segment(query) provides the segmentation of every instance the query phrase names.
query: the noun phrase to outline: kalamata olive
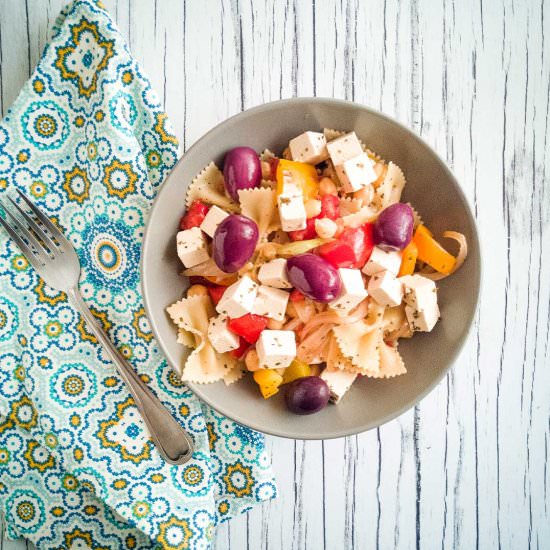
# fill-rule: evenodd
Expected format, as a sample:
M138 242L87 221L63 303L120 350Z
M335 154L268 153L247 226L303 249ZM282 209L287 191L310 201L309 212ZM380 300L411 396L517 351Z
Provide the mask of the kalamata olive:
M403 249L408 245L412 238L414 222L413 211L409 205L402 203L396 203L384 209L379 216L375 223L373 235L375 244L384 249L389 250Z
M312 414L318 412L326 406L329 400L330 394L329 389L325 381L316 376L309 376L296 379L287 386L285 397L287 407L292 413L303 415Z
M310 253L305 253L289 258L287 262L288 277L292 285L306 296L320 302L329 302L339 296L341 289L341 280L337 271L331 264L321 257Z
M225 218L219 225L214 234L212 245L212 255L215 263L221 270L227 273L233 273L237 271L246 264L253 254L259 237L259 231L255 222L249 218L236 214L232 214Z
M233 200L238 201L238 190L253 188L259 186L261 179L261 165L258 154L251 147L237 147L230 150L225 156L223 170L226 191Z

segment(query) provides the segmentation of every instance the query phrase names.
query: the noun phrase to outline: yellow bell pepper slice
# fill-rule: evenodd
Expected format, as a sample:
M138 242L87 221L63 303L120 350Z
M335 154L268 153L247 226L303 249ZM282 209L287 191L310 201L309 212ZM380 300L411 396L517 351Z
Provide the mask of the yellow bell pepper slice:
M310 376L311 370L309 365L295 358L290 365L285 370L283 376L283 384L289 383L299 378Z
M279 159L276 170L277 192L279 196L283 191L283 184L285 180L285 175L295 184L301 188L305 201L316 198L318 194L318 176L315 167L309 164L283 159Z
M258 385L264 399L267 399L275 394L279 391L279 387L283 381L283 377L273 369L261 369L253 373L253 378Z
M418 250L416 244L412 241L403 249L402 256L402 260L399 272L397 277L401 277L405 275L412 275L414 271L415 266L418 255Z
M423 225L419 225L414 235L413 239L418 251L418 259L424 262L437 271L444 274L448 274L452 272L456 263L456 258L444 249L433 237L431 232Z

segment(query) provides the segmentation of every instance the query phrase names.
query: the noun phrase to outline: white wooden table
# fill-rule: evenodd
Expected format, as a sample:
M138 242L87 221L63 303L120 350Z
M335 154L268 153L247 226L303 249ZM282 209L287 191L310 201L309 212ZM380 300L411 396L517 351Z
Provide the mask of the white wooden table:
M186 148L217 122L245 108L282 97L317 95L351 99L379 109L412 127L448 160L475 210L483 246L484 282L480 310L471 336L452 373L418 407L379 429L358 436L326 442L305 442L268 438L281 497L218 529L217 549L255 549L480 548L550 548L550 440L550 188L549 181L550 3L543 0L354 0L293 0L265 2L248 0L104 0L156 88ZM37 61L50 27L64 0L1 0L0 5L0 103L4 114ZM24 548L24 543L0 542L0 549Z

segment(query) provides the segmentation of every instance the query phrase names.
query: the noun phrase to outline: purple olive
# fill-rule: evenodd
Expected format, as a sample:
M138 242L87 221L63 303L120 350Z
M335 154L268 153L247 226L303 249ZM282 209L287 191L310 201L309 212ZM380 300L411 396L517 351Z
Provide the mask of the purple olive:
M381 248L388 250L400 250L405 248L410 242L412 238L414 223L414 218L412 209L409 205L401 203L396 203L384 209L379 216L374 226L374 242Z
M309 253L305 253L289 258L287 261L288 276L291 284L303 294L312 299L321 302L329 302L339 296L341 289L341 279L336 269L322 257Z
M255 222L249 218L236 214L232 214L225 218L219 225L214 234L212 245L212 255L215 263L221 270L227 273L233 273L237 271L246 264L253 254L259 237L259 231Z
M316 413L325 407L329 401L330 393L328 386L325 381L316 376L309 376L296 379L287 386L285 397L286 404L288 409L295 414L304 415Z
M238 201L238 190L258 187L261 180L261 166L258 154L251 147L236 147L228 152L225 156L224 161L223 172L226 191L233 200Z

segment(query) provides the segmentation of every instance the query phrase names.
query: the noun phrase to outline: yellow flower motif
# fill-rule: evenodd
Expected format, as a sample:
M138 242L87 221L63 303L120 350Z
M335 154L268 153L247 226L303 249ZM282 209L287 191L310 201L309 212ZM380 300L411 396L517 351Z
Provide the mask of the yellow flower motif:
M95 118L97 122L99 122L103 121L105 115L103 111L102 110L98 110L95 114Z
M20 335L18 338L18 341L21 346L25 347L27 344L27 338L24 336Z
M214 423L212 422L207 422L206 424L209 442L209 446L210 450L213 450L216 442L219 438L215 432L214 427Z
M136 548L137 544L137 542L134 536L132 535L128 535L125 540L126 546L127 548L132 549Z
M26 374L25 368L23 366L19 366L14 369L14 376L17 380L22 381L24 381Z
M77 325L77 331L79 332L81 339L89 341L93 343L97 343L96 337L90 332L89 332L86 324L84 318L80 315L79 321ZM106 312L101 312L91 306L90 310L93 315L100 323L104 331L108 333L113 324L108 320Z
M6 189L7 187L7 180L3 178L1 178L0 181L0 189Z
M47 287L43 280L39 279L37 286L33 289L37 296L39 302L43 303L47 303L52 306L56 304L67 300L67 296L64 292L55 290L49 287Z
M218 507L218 511L222 514L224 515L225 514L229 511L229 505L227 501L223 501L219 503Z
M167 117L166 113L156 113L156 123L154 129L157 133L161 139L162 143L170 143L178 145L178 141L176 137L170 132L166 129Z
M59 336L63 331L63 327L61 323L57 321L51 321L44 326L44 331L47 336L51 338L55 338Z
M143 307L136 311L133 312L133 320L132 325L136 331L136 334L141 338L148 342L152 341L153 335L151 329L150 331L148 320L144 309Z
M97 89L97 83L98 73L102 70L106 68L109 60L113 55L113 40L104 40L99 33L96 25L82 18L79 25L75 25L71 27L73 44L65 47L57 48L57 58L55 64L64 79L76 81L80 95L83 95L89 98ZM83 55L80 65L85 66L84 70L76 69L72 70L68 68L69 64L68 59L82 53L85 48L80 46L81 35L85 33L87 35L92 34L95 42L96 52L102 50L102 56L100 60L96 65L92 75L86 68L86 56L92 55L89 51Z
M150 150L147 154L146 159L147 165L150 167L158 167L161 163L161 158L160 154L156 151L154 150Z
M138 179L138 175L132 170L132 166L130 162L121 163L117 158L114 158L110 165L106 166L103 181L110 195L117 196L122 199L128 194L135 192L135 184Z
M20 151L17 156L17 159L19 163L23 163L27 162L29 158L29 154L28 151Z
M180 414L185 417L189 415L189 408L187 405L183 404L182 404L179 409Z
M76 166L73 169L64 173L64 179L63 188L66 192L69 199L77 202L81 204L87 199L89 198L89 194L90 182L85 171Z
M32 503L27 501L23 501L18 504L16 511L17 516L25 522L29 521L35 516L36 512L34 507Z
M84 126L85 121L84 117L83 117L79 115L75 118L74 122L77 127L81 127Z
M121 354L122 354L124 358L129 359L133 356L133 352L131 346L124 344L119 347L119 350Z
M172 387L176 387L176 388L185 386L184 385L184 383L176 372L175 370L171 369L167 376L168 382Z
M127 483L125 480L120 479L114 481L113 485L115 489L123 489L126 487Z
M6 464L9 462L10 456L10 452L5 448L0 448L0 464Z
M151 380L150 376L144 373L142 373L138 375L144 383L149 383Z
M53 456L48 453L40 447L39 443L32 440L28 442L26 452L25 451L24 456L30 468L40 470L38 471L43 472L49 468L53 468L55 464ZM43 455L43 460L39 462L35 459L39 453Z
M38 181L36 181L31 184L30 191L33 197L37 198L41 198L47 194L48 190L47 186L42 182Z
M135 502L132 508L132 512L135 517L140 519L145 517L149 514L150 510L150 508L149 504L143 501L139 501Z
M72 548L73 542L77 541L76 542L75 547L82 547L81 542L79 541L83 541L87 544L88 548L93 548L93 543L92 532L82 531L78 528L75 528L72 532L64 534L65 544L65 548Z
M109 377L105 379L104 378L103 384L107 387L113 387L117 385L119 380L114 377Z
M40 357L38 361L39 365L43 368L46 368L50 366L51 364L51 362L49 358L42 356L44 357Z
M88 505L84 508L84 512L88 515L96 515L99 510L97 506L92 505Z
M73 452L73 454L74 458L78 461L80 461L83 459L84 455L84 454L81 448L76 448Z
M66 394L72 396L80 395L83 392L84 386L82 378L76 375L71 375L66 378L63 382L63 389Z
M204 477L202 471L198 467L194 466L190 466L185 469L183 476L186 483L192 486L195 485L200 484Z
M159 529L158 541L164 550L184 550L190 548L190 541L192 536L192 532L190 528L187 520L180 520L173 515L169 520L160 524Z
M96 158L97 154L97 146L94 142L90 142L87 147L87 149L88 159L92 161Z
M15 425L26 430L29 430L37 425L38 416L31 400L25 395L18 401L13 402L8 417Z
M14 424L12 420L8 418L2 422L0 422L0 433L1 435L4 431L12 429L14 426Z
M47 447L51 448L55 448L58 444L58 440L56 435L51 433L47 433L49 434L46 434L44 440Z
M226 487L227 492L236 495L238 498L252 494L252 488L254 484L254 480L252 477L250 467L246 467L238 460L234 465L228 464L226 469L226 473L223 477Z
M164 475L160 474L152 474L151 477L151 481L154 483L160 483L164 481L165 477Z
M76 427L80 425L81 421L81 419L79 415L75 413L74 412L71 416L70 421L72 425Z
M25 271L29 268L29 264L27 259L26 259L24 255L20 254L14 256L11 260L11 264L13 269L17 271Z
M52 508L51 512L54 516L59 517L63 516L65 512L65 510L61 507L57 506L57 507Z
M68 491L73 491L77 489L79 484L79 483L76 477L71 474L65 474L63 478L62 483L63 487Z
M122 82L127 85L128 84L130 84L133 80L133 75L132 71L128 70L126 71L124 71L122 75Z
M45 89L44 82L40 79L35 79L33 82L33 89L36 93L41 94L44 92L44 87Z

